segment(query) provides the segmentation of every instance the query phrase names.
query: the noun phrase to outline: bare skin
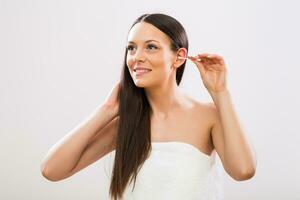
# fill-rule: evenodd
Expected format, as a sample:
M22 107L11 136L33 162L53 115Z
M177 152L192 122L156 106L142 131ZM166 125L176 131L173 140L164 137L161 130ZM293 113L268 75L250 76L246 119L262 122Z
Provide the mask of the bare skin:
M170 49L171 40L162 32L154 26L144 22L136 24L131 30L128 37L128 44L127 48L128 52L126 62L132 78L136 86L144 88L145 92L153 113L151 125L152 131L152 141L180 141L189 143L195 146L202 152L210 155L213 149L215 148L227 173L236 180L246 180L254 176L256 167L256 162L255 153L240 123L232 101L230 91L227 86L227 67L222 57L216 54L209 54L205 53L194 56L188 56L186 48L180 48L175 52ZM203 83L213 100L213 103L203 104L186 97L181 93L176 83L176 70L181 67L186 59L192 60L198 69ZM147 73L140 75L135 70L140 67L150 69Z
M128 45L127 64L132 77L136 86L144 88L149 102L153 112L151 119L151 136L152 142L176 141L188 143L196 147L205 154L210 155L214 147L213 146L210 135L210 129L212 125L212 119L210 111L207 105L198 102L187 96L182 93L176 83L176 70L185 62L176 58L179 56L186 57L188 51L183 47L176 52L170 51L170 40L165 34L155 27L150 24L141 22L135 25L131 30L128 36ZM143 67L153 70L147 74L138 77L134 72L134 67ZM156 40L147 43L146 41L151 39Z
M211 128L213 124L213 118L209 105L196 101L190 97L185 96L185 101L182 106L178 108L173 110L168 119L156 119L152 116L151 123L151 142L164 142L175 141L182 142L190 144L199 149L203 153L210 156L214 148L210 132Z
M246 180L254 176L256 165L254 151L251 147L240 124L231 99L230 93L226 85L226 68L223 58L214 54L198 54L198 56L188 56L186 48L180 48L175 52L171 51L169 38L158 29L150 24L142 22L135 25L131 30L128 37L127 55L126 60L129 71L135 85L144 89L153 113L151 117L151 142L160 142L176 141L191 144L205 154L210 155L215 148L227 173L236 180ZM115 149L118 121L117 113L118 109L117 94L119 84L116 84L110 95L106 100L94 113L49 150L41 166L41 170L44 176L51 181L58 181L71 176L104 156ZM176 71L184 62L183 58L189 58L198 68L203 82L214 102L210 103L201 103L182 93L176 83ZM144 75L137 75L135 71L136 67L143 67L152 70Z

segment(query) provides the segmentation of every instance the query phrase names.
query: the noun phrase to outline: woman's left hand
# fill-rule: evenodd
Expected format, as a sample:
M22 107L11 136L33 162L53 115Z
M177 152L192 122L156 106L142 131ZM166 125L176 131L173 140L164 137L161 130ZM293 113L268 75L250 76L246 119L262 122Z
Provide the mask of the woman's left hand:
M204 54L199 54L196 56L187 56L187 59L188 58L195 63L197 67L200 72L201 77L204 84L210 94L213 94L227 90L227 83L226 81L227 71L224 60L221 56L215 54L211 54L203 53ZM196 60L198 59L202 59L200 61Z

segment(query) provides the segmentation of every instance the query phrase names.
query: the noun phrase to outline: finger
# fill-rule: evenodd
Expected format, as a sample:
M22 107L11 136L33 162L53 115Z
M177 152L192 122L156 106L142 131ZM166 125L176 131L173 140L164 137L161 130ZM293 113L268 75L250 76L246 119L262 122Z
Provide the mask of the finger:
M216 63L221 63L219 64L225 65L225 63L223 57L219 55L215 54L199 54L201 55L205 58L212 60Z
M215 57L210 57L212 58L202 58L203 62L203 64L209 66L207 67L213 66L218 70L225 68L225 65L222 59L221 61L220 59Z
M213 58L224 59L222 57L216 54L210 54L206 57Z
M210 58L209 58L206 56L202 54L198 54L197 57L201 59L202 63L206 68L210 65L218 63L216 61Z
M202 61L197 61L197 59L199 59L196 55L195 57L189 56L191 58L192 62L194 62L199 70L200 72L201 77L203 77L205 73L205 70L206 72L204 65L200 62Z
M196 56L188 56L186 57L192 60L200 62L202 60Z
M223 71L221 67L221 65L219 65L213 64L209 66L209 68L214 70L217 71Z
M201 57L199 53L198 55L194 56L195 59L199 59L202 61L198 62L201 66L203 70L208 70L210 69L209 66L214 63L210 62L212 61L208 59L202 54L202 55Z
M206 70L203 64L201 63L197 65L200 72L200 76L203 78L206 71Z
M211 54L207 53L200 53L202 54L198 54L198 56L202 57L206 57Z
M195 61L199 63L203 60L197 56L186 56L193 61Z

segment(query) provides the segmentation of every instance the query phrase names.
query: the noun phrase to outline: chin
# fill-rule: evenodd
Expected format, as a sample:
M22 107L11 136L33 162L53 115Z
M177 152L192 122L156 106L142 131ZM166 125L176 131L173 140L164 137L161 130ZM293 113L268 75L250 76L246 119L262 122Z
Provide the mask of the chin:
M143 83L142 84L139 80L138 82L135 82L136 87L142 88L147 87L147 85Z
M140 80L135 80L134 83L136 86L137 87L142 88L149 87L149 83L144 82L146 81Z

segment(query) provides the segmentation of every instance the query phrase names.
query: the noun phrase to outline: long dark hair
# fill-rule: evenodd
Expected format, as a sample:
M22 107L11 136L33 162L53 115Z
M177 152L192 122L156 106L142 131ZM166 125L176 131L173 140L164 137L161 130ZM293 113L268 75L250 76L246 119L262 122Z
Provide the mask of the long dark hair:
M143 89L136 86L133 81L126 63L127 49L126 48L123 66L120 81L120 88L118 96L119 104L119 120L117 133L115 157L109 194L115 200L122 197L128 183L134 179L134 186L135 188L136 177L145 160L149 157L151 150L151 142L150 117L153 112ZM143 14L134 22L130 29L136 24L140 22L150 23L168 36L171 42L170 49L175 52L180 48L185 48L188 52L188 40L187 35L182 25L174 18L165 14L157 13L152 14ZM185 67L186 61L176 70L176 82L178 86L180 84Z

